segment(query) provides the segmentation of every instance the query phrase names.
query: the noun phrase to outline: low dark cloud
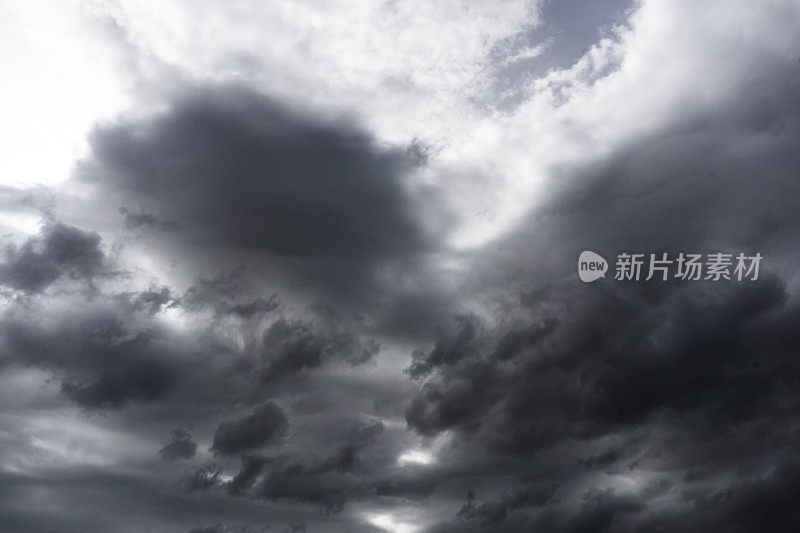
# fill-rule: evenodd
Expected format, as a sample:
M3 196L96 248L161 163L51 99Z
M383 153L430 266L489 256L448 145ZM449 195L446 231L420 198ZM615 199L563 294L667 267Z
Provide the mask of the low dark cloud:
M468 494L467 501L459 510L455 520L474 521L483 526L491 526L505 523L509 518L509 514L522 509L538 508L543 506L552 499L557 489L557 484L550 487L539 487L533 486L520 489L511 493L504 493L498 499L482 503L475 503L476 496L473 490Z
M341 295L359 293L386 261L404 260L431 248L431 236L417 223L412 202L402 183L413 164L403 150L381 147L356 126L344 121L326 121L299 113L241 86L220 86L194 90L177 98L166 112L146 121L119 123L95 130L91 137L93 156L85 161L78 175L126 205L142 205L139 213L123 208L129 228L156 227L162 219L175 221L177 234L169 238L215 248L258 255L306 282L332 290Z
M98 234L84 231L60 222L49 222L43 226L39 236L30 238L18 247L8 244L3 252L3 262L0 266L0 283L30 293L39 293L62 276L84 280L90 283L94 277L104 272L107 260L99 247L101 239Z
M131 322L137 319L137 299L126 296L107 299L98 296L93 304L65 313L63 308L49 309L32 304L24 306L11 306L0 318L0 330L3 334L6 361L35 366L55 372L62 383L62 391L78 404L91 409L120 408L131 402L147 402L162 398L174 385L179 374L178 363L182 358L180 348L171 342L171 334L156 327L140 329ZM148 310L142 312L149 316Z
M181 294L157 282L142 290L117 292L98 285L86 297L79 286L74 292L69 276L59 276L51 281L63 297L56 306L40 300L19 300L8 303L0 317L3 350L0 362L35 367L52 372L61 385L61 393L79 405L92 410L122 409L137 404L152 404L173 395L172 402L204 397L208 402L257 404L281 388L291 387L285 378L299 374L306 375L330 364L364 365L379 352L379 345L361 332L357 323L332 314L306 313L303 318L287 318L276 295L255 296L242 269L210 279L202 278ZM164 321L165 312L202 318L185 331ZM92 250L99 250L101 243L98 236L55 222L54 227L67 228L69 235L91 236ZM241 344L232 345L224 335L229 327L238 327ZM108 260L100 253L97 263L105 264Z
M181 459L190 459L195 456L197 449L197 445L194 441L189 433L183 430L179 429L173 431L170 439L159 452L159 456L166 461L173 461Z
M363 497L375 489L376 483L375 473L359 461L359 453L385 431L380 420L354 424L347 433L345 441L325 457L317 458L286 454L276 456L242 455L240 471L224 486L229 494L271 501L292 500L317 507L328 513L340 513L351 499Z
M147 340L125 345L118 354L123 360L113 369L103 369L91 377L85 378L67 378L62 385L62 391L71 399L80 405L93 409L120 408L132 401L146 402L161 398L171 386L175 378L176 370L170 362L164 362L146 357L138 358L135 354L139 347L146 349Z
M604 468L614 463L623 457L621 450L613 449L585 458L579 458L578 463L583 466L590 469L595 468Z
M777 530L789 530L792 514L775 510L756 494L774 490L774 502L791 500L794 489L783 483L796 434L798 366L794 358L800 339L787 325L800 316L794 277L793 235L800 229L800 219L792 206L800 195L793 169L800 167L796 130L797 68L773 65L763 73L775 82L770 91L748 85L723 111L698 117L678 116L673 127L647 139L640 138L614 156L581 168L565 167L543 203L517 231L479 253L475 293L500 301L491 317L461 316L440 330L430 349L416 350L406 373L420 381L419 391L406 406L406 422L419 433L430 437L457 430L462 438L503 455L516 456L518 470L497 468L512 478L552 479L560 484L559 494L576 494L576 487L563 488L567 479L584 488L579 505L555 499L539 509L513 513L504 497L467 501L458 515L471 528L522 530L537 528L550 531L759 530L749 515L731 519L740 509L764 509ZM759 252L765 257L758 281L624 282L613 280L614 258L618 253L717 253ZM610 275L592 284L582 284L574 273L581 250L594 250L610 260ZM541 473L545 453L574 462L552 478ZM630 476L648 479L632 491L607 480ZM687 483L704 486L696 491L685 489L683 504L664 504ZM719 148L719 142L755 147L745 156ZM586 451L575 453L569 443L587 443ZM510 297L495 287L519 287ZM764 477L760 468L774 469L775 474ZM723 476L744 479L731 485Z
M121 207L118 212L124 216L124 224L126 228L135 230L140 229L177 229L177 223L170 221L163 221L158 219L151 213L145 212L142 208L138 213L131 211L125 207Z
M354 354L347 359L353 364L363 364L370 360L379 350L379 346L374 341L366 340L362 348L362 343L352 332L345 329L337 329L336 324L330 324L330 328L320 331L313 325L302 322L290 322L282 318L272 324L264 334L262 341L263 349L261 356L265 364L261 371L261 378L266 383L274 382L287 375L322 366L327 361L341 354Z
M117 297L124 306L129 308L134 312L139 312L144 311L152 315L157 313L168 307L172 303L176 303L176 298L172 293L169 287L165 286L152 286L149 288L140 292L126 293L121 293Z
M239 419L220 423L214 434L212 450L221 455L229 455L257 449L272 444L278 444L284 438L289 427L289 421L281 408L273 402L267 402L254 410L252 414Z
M182 481L183 488L189 493L197 491L205 491L215 486L219 481L221 472L218 466L212 464L202 466L193 471L189 476L185 477Z
M636 496L616 494L613 490L590 490L583 494L581 504L577 514L564 524L564 531L575 532L599 532L613 530L615 524L628 515L635 515L641 513L646 509L646 505L642 499Z
M452 248L431 221L450 220L421 182L446 182L447 166L432 141L381 144L355 123L325 118L238 86L201 86L171 92L164 106L96 126L72 183L88 193L53 211L40 190L28 195L0 187L0 208L45 216L40 232L5 245L0 263L0 510L13 530L306 531L378 531L376 524L410 523L427 532L608 531L794 531L799 522L796 451L800 443L800 343L796 237L800 229L799 65L762 49L745 57L751 73L738 86L695 94L665 118L654 108L659 127L589 139L603 147L595 157L565 158L556 143L535 205L513 229L477 247ZM613 280L614 258L620 253L762 253L757 281ZM576 261L582 250L594 250L611 262L607 278L586 285L576 277ZM582 121L567 89L558 98L565 128ZM586 93L614 87L601 66ZM616 116L609 130L640 127Z
M688 523L695 523L709 530L726 530L734 532L751 532L767 530L778 531L791 531L799 521L797 503L800 499L799 467L794 463L782 463L775 466L774 471L760 478L738 482L727 488L700 493L694 501L698 512L697 516L681 515L666 519L661 531L666 531L668 527L680 527ZM654 526L654 530L658 530L658 526Z
M247 525L225 524L220 523L210 526L195 528L191 529L189 533L255 533L269 531L272 527L268 525L260 527L255 527ZM300 531L302 530L290 528L283 531ZM304 527L302 531L306 530Z

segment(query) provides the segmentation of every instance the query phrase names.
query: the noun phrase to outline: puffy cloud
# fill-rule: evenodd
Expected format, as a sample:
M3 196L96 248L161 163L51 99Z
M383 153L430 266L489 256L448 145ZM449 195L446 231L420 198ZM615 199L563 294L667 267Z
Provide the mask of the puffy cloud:
M212 450L222 455L231 455L260 448L267 445L278 444L284 437L289 428L289 421L281 408L273 402L267 402L254 410L252 414L239 419L220 423L214 434Z
M43 226L39 236L27 239L21 246L8 245L4 251L4 260L0 267L0 283L28 293L39 293L63 275L73 279L82 279L91 282L95 276L104 273L106 260L99 246L101 239L96 233L87 232L60 222L50 222Z
M421 222L421 202L412 192L409 179L414 163L404 148L378 142L349 119L331 120L280 103L239 85L209 86L178 92L165 110L149 118L121 121L96 128L91 137L92 156L83 160L77 173L82 182L97 188L94 193L123 205L141 205L140 214L123 207L126 227L156 234L164 254L184 253L201 243L209 266L227 260L230 268L245 263L271 283L272 290L295 284L326 296L337 306L353 302L375 304L377 293L390 300L399 289L393 278L418 272L440 237L441 229Z
M348 2L207 9L178 3L158 11L127 1L92 8L110 26L140 83L136 109L96 125L71 180L57 190L0 188L1 226L13 230L0 265L0 459L0 510L15 530L257 530L261 528L325 531L494 531L789 530L795 523L798 384L800 380L796 262L798 138L797 8L791 3L688 2L608 3L571 25L573 3L496 3L448 2L436 7L394 2L363 9ZM757 281L578 281L574 262L588 248L612 261L618 253L760 253L765 258ZM52 503L44 516L29 495L37 490ZM593 42L596 29L623 22ZM268 40L250 30L275 27ZM560 46L560 27L575 29ZM38 235L29 224L45 216Z
M475 494L473 490L468 494L467 501L459 510L456 516L457 520L475 521L485 526L501 524L507 521L509 513L521 509L543 506L552 499L557 489L556 485L549 487L528 487L509 494L503 494L499 499L479 504L475 503Z
M361 497L367 494L376 483L375 472L360 463L358 454L384 431L384 425L378 421L354 424L346 437L345 442L324 458L308 459L299 456L283 455L272 457L256 455L242 455L240 470L225 487L229 494L257 498L269 501L288 499L319 506L328 512L339 513L350 499ZM360 482L353 474L362 474Z
M160 457L166 461L174 461L180 459L191 459L196 455L197 446L188 432L179 429L173 431L170 439L159 452Z
M37 366L55 372L62 382L62 391L78 404L91 409L120 408L133 401L150 401L162 398L173 386L179 373L178 363L183 357L181 348L175 344L171 333L152 324L150 328L136 324L140 320L148 321L149 312L141 311L147 315L143 317L134 310L142 304L136 299L131 300L127 296L122 298L106 298L99 295L91 305L84 305L82 309L66 311L62 306L43 308L37 304L10 306L0 319L5 351L5 362ZM141 298L148 299L148 292Z
M88 408L119 408L132 401L150 401L162 397L170 387L174 379L175 369L169 364L146 358L130 361L127 350L147 349L145 341L141 343L133 343L122 348L120 355L123 359L122 363L112 370L104 370L88 379L70 378L62 384L62 391L76 403Z
M422 229L415 225L400 180L406 164L403 154L381 148L367 135L345 124L328 123L301 115L243 87L224 87L195 90L178 100L164 115L139 123L120 123L96 130L91 137L95 160L82 171L86 180L98 182L110 192L120 191L152 208L155 215L167 214L202 242L312 258L328 257L330 261L359 255L364 262L378 256L405 253L426 246Z

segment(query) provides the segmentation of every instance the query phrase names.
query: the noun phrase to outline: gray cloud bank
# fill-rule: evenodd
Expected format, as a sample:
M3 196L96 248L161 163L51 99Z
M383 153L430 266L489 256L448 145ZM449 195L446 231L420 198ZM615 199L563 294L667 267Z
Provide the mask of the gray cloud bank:
M738 87L679 105L666 123L585 161L553 164L538 203L510 232L469 251L448 245L446 227L427 228L431 204L416 197L412 179L427 171L417 149L379 143L353 123L312 116L238 85L201 85L176 95L166 108L146 118L126 118L97 127L90 136L91 152L77 165L73 186L90 188L84 209L97 210L99 228L69 210L49 210L38 234L6 243L0 263L0 371L7 390L0 415L0 516L7 531L378 531L412 525L415 531L794 531L799 523L800 380L797 279L800 190L800 65L775 52L744 49L740 60L758 65ZM583 285L574 273L577 256L587 248L610 258L619 253L760 253L765 257L758 281L625 282L608 278ZM124 263L125 247L174 256L177 263L217 265L216 273L136 284L139 264Z

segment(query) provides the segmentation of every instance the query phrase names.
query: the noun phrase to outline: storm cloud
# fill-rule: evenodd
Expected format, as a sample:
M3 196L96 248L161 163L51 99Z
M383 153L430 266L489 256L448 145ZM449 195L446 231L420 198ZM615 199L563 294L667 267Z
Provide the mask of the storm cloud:
M86 232L63 223L51 222L42 227L39 237L31 237L19 246L8 245L4 251L4 260L0 268L0 283L30 293L41 292L60 277L65 276L71 279L80 279L91 282L94 277L103 272L105 260L104 254L99 248L100 236L92 232Z
M418 223L414 203L403 180L414 165L401 148L381 146L358 126L345 119L331 120L310 116L240 86L220 86L191 90L179 96L165 113L148 120L120 123L96 129L90 137L94 157L82 164L81 179L100 186L123 205L141 206L140 214L123 208L127 227L150 228L172 234L165 238L254 255L293 272L301 280L342 294L360 292L386 262L404 260L431 249L436 235Z
M0 520L9 531L260 531L369 532L790 531L797 530L800 346L796 236L800 233L800 65L797 60L800 8L791 0L755 7L745 2L602 2L585 14L570 3L434 4L410 0L366 8L350 4L203 6L179 2L167 11L139 2L95 6L80 13L54 6L54 18L104 52L96 57L62 33L64 61L71 57L98 103L92 108L81 92L48 93L53 101L74 98L73 120L51 123L69 147L66 164L47 138L32 144L39 157L0 190ZM650 257L718 253L762 257L756 279L685 279L647 275ZM578 256L588 249L608 261L606 277L584 284L576 273ZM645 261L638 281L616 276L620 254L641 254ZM21 31L47 23L20 10L8 10ZM67 174L31 180L46 165Z
M237 420L221 423L214 434L212 450L221 454L233 454L259 448L270 443L278 443L285 435L289 426L286 416L279 406L271 401L257 408L252 414Z
M159 452L161 458L166 461L174 461L180 459L190 459L194 457L196 453L197 446L188 432L179 429L172 432L172 437Z

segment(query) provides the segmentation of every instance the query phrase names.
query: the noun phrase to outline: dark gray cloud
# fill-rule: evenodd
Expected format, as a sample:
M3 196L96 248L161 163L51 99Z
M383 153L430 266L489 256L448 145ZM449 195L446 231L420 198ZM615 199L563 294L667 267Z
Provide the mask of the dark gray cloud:
M139 349L147 350L149 342L143 339L141 342L126 343L119 353L123 361L112 369L103 369L90 377L82 378L67 378L62 385L62 391L71 399L80 405L93 409L120 408L132 401L148 402L163 397L173 383L176 370L171 363L145 357L139 359L136 354Z
M647 505L637 496L615 494L613 490L590 490L583 494L582 501L578 513L565 524L564 530L572 532L598 532L611 530L618 521L628 515L642 513Z
M162 221L158 219L151 213L145 212L143 208L137 213L131 211L124 207L120 207L118 212L124 216L124 224L126 228L131 229L155 228L172 229L176 229L178 225L174 222L168 221Z
M87 232L60 222L49 222L43 226L39 236L28 239L21 246L7 245L3 253L3 262L0 266L0 283L30 293L39 293L63 275L73 279L80 279L91 282L94 277L104 272L106 265L105 257L99 246L101 239L96 233Z
M564 168L543 209L533 212L516 233L482 251L479 280L521 289L499 306L500 321L465 316L441 330L431 349L416 352L407 373L424 381L406 409L406 421L418 432L431 436L454 430L488 448L518 456L516 478L538 470L542 454L568 448L567 442L597 442L588 452L571 456L576 468L549 479L560 484L586 476L580 472L600 470L610 477L668 474L633 491L622 491L597 481L576 506L555 500L533 513L512 513L505 498L466 502L458 516L476 526L493 522L518 530L533 527L553 531L720 530L754 531L759 508L777 530L788 530L793 516L758 498L772 490L775 503L791 500L794 488L783 483L790 444L796 440L798 366L794 357L800 338L786 326L800 314L793 278L793 240L800 227L795 205L800 197L794 169L800 168L797 107L797 67L769 65L760 72L772 82L767 90L761 82L748 86L721 111L677 118L672 128L635 142L615 156L582 168ZM619 282L609 278L584 285L575 276L577 256L588 248L612 260L620 252L666 253L759 252L766 258L757 282ZM682 481L705 486L697 492L686 489L683 502L665 505L664 497L682 490ZM727 143L758 147L745 155L719 148ZM752 461L776 473L769 476L741 470ZM658 446L639 436L657 433L668 442ZM695 475L711 463L718 473L710 477ZM733 488L720 472L744 478ZM478 294L492 293L485 285L474 288ZM661 511L663 504L676 514ZM757 427L758 437L747 432Z
M0 316L3 349L0 359L2 363L32 366L53 372L65 396L87 409L117 409L140 403L152 403L173 395L171 401L202 397L211 402L232 405L240 401L253 404L260 402L280 388L291 389L287 376L310 373L330 364L363 365L378 353L379 345L360 331L357 324L332 314L307 314L303 319L286 317L276 296L254 296L242 269L211 279L201 278L184 293L178 294L165 285L152 284L144 290L117 292L94 288L87 300L81 291L71 292L68 276L54 278L63 301L51 306L45 301L18 300L7 305ZM171 311L199 316L203 319L192 326L191 337L163 321L163 313ZM92 250L99 251L100 237L54 222L54 227L65 228L70 235L91 236ZM240 330L242 344L234 346L221 334L233 324ZM107 260L100 252L97 263L106 264Z
M168 286L152 286L146 290L139 292L117 294L117 297L122 304L134 312L145 312L151 315L155 314L168 307L168 304L174 304L176 299Z
M727 134L745 136L799 121L787 106L769 125L752 123L743 100L738 118L731 112L703 124L701 132L681 129L636 144L629 152L600 169L582 173L561 199L557 198L525 225L536 228L536 237L525 230L496 248L520 249L519 242L536 242L533 255L553 253L557 242L569 243L569 253L557 256L555 268L571 273L580 250L594 248L609 257L624 251L657 252L730 250L762 253L771 258L758 281L746 283L622 283L611 280L584 286L575 279L544 284L539 280L561 276L529 266L531 289L510 305L529 310L533 326L486 331L477 336L480 326L467 321L453 338L442 337L428 355L418 357L409 370L412 376L438 370L406 411L409 424L428 435L456 426L472 432L486 419L487 436L497 445L528 453L563 437L581 437L645 422L650 415L666 408L681 413L699 409L712 421L732 423L760 415L781 403L782 389L775 387L776 380L795 381L798 369L789 356L798 339L782 326L799 312L779 276L791 237L800 225L793 203L798 194L791 169L798 167L797 139L776 133L772 149L748 160L748 165L759 165L765 174L756 176L735 155L711 157L706 141ZM778 107L790 94L778 93L770 105ZM508 268L517 268L519 257L514 255ZM790 417L794 411L786 405L781 412ZM497 269L497 256L491 255L492 268ZM514 366L499 365L500 361L512 361ZM759 191L753 198L746 191Z
M552 163L537 206L511 232L477 249L454 250L420 220L448 220L448 213L422 214L436 202L410 194L409 179L441 170L434 145L415 139L401 147L386 146L352 123L311 116L242 87L220 86L173 92L164 108L97 126L90 138L91 154L78 165L73 186L89 187L82 216L51 217L43 194L0 189L0 207L47 215L39 234L5 248L0 266L0 406L0 515L10 531L259 531L377 531L369 517L423 524L422 531L791 531L797 529L800 382L796 236L800 230L799 65L761 51L746 60L754 67L745 83L676 109L668 123L582 163ZM764 258L758 281L579 282L575 270L578 254L587 248L611 259L621 252L662 253L760 252ZM584 19L564 58L617 17L626 2L601 2L602 9ZM544 13L557 16L540 31L556 36L577 4L547 2ZM132 264L152 253L153 263L124 273L111 270L129 248Z
M617 449L613 449L585 458L579 458L578 463L583 466L590 469L593 468L602 468L610 465L622 458L622 451Z
M316 331L314 325L301 322L289 323L286 319L282 318L272 324L265 332L262 340L263 348L262 357L266 364L261 371L261 378L266 383L274 382L286 375L320 367L329 359L343 353L354 354L347 360L354 364L362 364L368 362L381 348L373 341L367 341L364 347L360 347L360 341L351 332L344 329L337 331L334 326L328 331Z
M254 527L247 525L225 524L219 523L211 526L195 528L191 529L189 533L253 533L267 531L272 527L268 525L260 527ZM285 531L305 531L305 527L302 530L291 527Z
M161 219L175 221L174 228L162 227L176 239L214 248L257 254L300 276L303 283L312 282L341 294L358 292L385 261L403 259L430 249L433 238L416 222L412 203L403 186L403 178L413 165L403 150L381 147L357 127L346 122L325 121L300 114L243 87L225 86L194 90L176 99L168 111L147 121L119 123L95 130L91 137L93 157L83 162L79 175L125 205L142 205L139 213L123 208L128 227L156 227Z
M221 455L235 454L260 448L270 444L278 444L284 437L289 428L289 421L281 408L273 402L267 402L257 408L249 415L234 421L222 422L218 427L214 434L212 450Z
M193 477L202 478L204 490L216 485L223 486L229 495L272 501L290 500L313 506L328 513L339 513L350 500L364 497L376 489L377 480L373 465L367 466L359 458L360 453L384 432L384 424L375 420L352 424L345 436L344 442L324 457L311 457L295 454L284 454L276 456L267 456L255 454L245 454L241 456L241 467L231 481L221 484L215 475L209 476L207 470L198 470Z
M190 493L197 491L203 491L212 488L219 482L220 470L218 466L212 464L199 467L188 476L182 480L182 484L185 490Z
M158 328L141 330L131 328L130 320L136 315L131 312L140 305L137 299L130 300L127 296L108 299L99 297L95 303L67 313L62 309L46 309L35 305L15 306L9 307L0 319L0 331L2 331L5 362L32 365L55 372L62 382L62 391L70 398L82 406L93 409L122 407L132 401L151 401L163 397L174 384L177 376L181 350L167 341L171 334Z
M693 495L685 494L686 498L692 500L695 506L695 513L686 512L669 517L659 516L663 521L656 525L656 518L645 525L655 531L667 531L682 527L698 527L707 530L727 530L735 532L753 532L767 529L775 531L792 531L798 522L797 502L800 497L800 484L798 484L798 468L795 462L777 464L772 472L762 477L733 483L731 486L716 490L705 490Z
M197 449L197 445L193 440L189 433L180 429L173 431L170 439L159 452L159 456L166 461L173 461L181 459L190 459L195 456Z
M511 493L504 493L498 499L478 504L475 503L476 496L474 491L470 491L467 497L467 502L459 509L455 520L474 521L484 526L503 524L509 520L509 514L521 509L526 509L543 506L552 499L557 489L557 484L550 487L537 487L533 486L524 488Z

